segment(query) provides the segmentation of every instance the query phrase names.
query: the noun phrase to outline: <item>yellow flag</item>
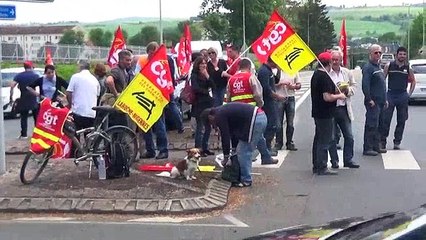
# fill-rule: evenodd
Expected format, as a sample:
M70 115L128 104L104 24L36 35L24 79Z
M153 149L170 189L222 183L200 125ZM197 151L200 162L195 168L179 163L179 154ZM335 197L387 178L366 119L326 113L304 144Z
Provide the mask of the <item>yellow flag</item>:
M299 36L296 33L292 35L271 54L271 59L285 72L290 75L294 75L298 72L308 64L315 60L315 56L309 48Z
M147 78L142 73L138 73L125 90L116 101L114 106L124 112L128 114L131 119L146 133L151 127L161 116L164 108L168 103L168 99L165 98L160 90Z

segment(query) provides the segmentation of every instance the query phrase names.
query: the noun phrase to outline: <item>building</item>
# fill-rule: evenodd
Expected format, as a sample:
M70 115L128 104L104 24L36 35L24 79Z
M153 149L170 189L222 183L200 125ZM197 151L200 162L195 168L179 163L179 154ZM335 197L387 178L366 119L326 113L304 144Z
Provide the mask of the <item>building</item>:
M64 32L68 30L73 30L78 31L82 29L78 26L74 25L48 25L26 26L13 25L7 26L0 26L0 40L2 43L15 44L19 45L23 49L24 59L35 59L40 48L47 43L52 44L57 44L60 40Z

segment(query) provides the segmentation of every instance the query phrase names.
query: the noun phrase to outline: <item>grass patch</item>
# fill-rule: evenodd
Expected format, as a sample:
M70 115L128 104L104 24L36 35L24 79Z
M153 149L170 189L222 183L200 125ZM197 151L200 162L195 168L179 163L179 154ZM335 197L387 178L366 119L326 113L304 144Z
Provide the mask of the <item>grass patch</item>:
M58 76L60 76L66 80L69 81L69 80L73 74L75 74L78 70L78 65L76 64L61 64L57 63L59 64L55 64L56 71ZM24 71L23 66L22 64L19 64L15 62L4 62L0 65L2 69L9 68L22 67L22 71ZM35 67L40 68L44 68L44 63L41 63L35 62Z

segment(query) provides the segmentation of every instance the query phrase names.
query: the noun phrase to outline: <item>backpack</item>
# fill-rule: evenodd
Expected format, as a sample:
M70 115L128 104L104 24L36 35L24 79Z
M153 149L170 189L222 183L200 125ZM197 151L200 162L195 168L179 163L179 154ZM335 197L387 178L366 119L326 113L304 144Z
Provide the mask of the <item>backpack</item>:
M233 155L230 157L231 165L227 165L223 168L221 176L223 180L228 181L232 183L240 183L240 177L241 173L237 155Z
M124 146L119 142L116 141L111 144L106 150L107 150L107 158L105 159L106 173L106 178L109 179L120 178L125 177L129 177L130 173L129 167L130 157Z
M188 79L187 81L186 79L185 85L181 93L180 94L180 98L184 101L189 104L193 104L194 103L196 99L195 100L195 95L190 84L190 79Z

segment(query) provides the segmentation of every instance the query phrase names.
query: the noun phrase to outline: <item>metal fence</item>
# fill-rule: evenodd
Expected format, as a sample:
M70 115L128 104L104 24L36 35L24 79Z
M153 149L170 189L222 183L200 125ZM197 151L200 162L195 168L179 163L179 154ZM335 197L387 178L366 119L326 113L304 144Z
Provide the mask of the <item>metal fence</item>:
M1 59L5 61L19 61L26 60L39 61L43 62L46 56L46 52L49 48L54 62L59 62L66 63L75 62L81 59L84 59L94 61L106 61L110 47L85 46L67 45L59 45L59 44L39 46L35 44L28 47L15 43L7 43L3 42L1 45ZM127 46L127 48L131 49L135 55L146 54L145 47L135 46Z

